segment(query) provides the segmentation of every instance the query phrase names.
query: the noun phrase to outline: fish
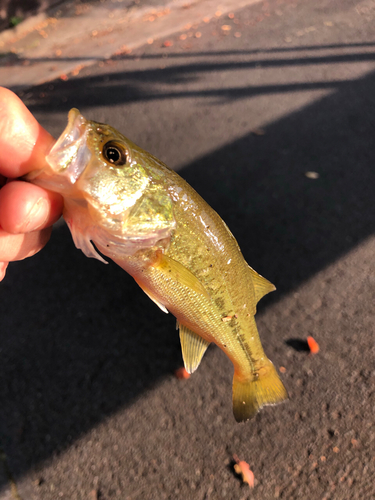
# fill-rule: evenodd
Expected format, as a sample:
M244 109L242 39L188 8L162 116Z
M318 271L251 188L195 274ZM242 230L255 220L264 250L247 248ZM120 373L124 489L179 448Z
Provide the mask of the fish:
M136 145L111 126L86 119L74 108L68 113L68 124L46 157L47 167L27 173L26 180L47 189L60 193L64 200L63 216L69 228L76 247L87 256L106 263L105 257L111 259L130 275L155 304L166 313L170 312L176 317L185 369L190 375L197 369L209 345L214 342L228 357L234 365L232 394L234 418L238 422L245 421L255 416L263 406L277 404L289 398L287 392L274 366L264 352L255 321L256 305L263 296L275 289L274 285L251 268L246 262L236 240L223 220L186 181L157 158Z

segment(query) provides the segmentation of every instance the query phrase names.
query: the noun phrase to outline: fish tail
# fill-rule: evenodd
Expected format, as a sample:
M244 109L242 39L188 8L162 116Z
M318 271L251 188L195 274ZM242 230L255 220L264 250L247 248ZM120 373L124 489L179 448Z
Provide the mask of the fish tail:
M242 378L235 372L233 380L233 410L234 416L237 422L245 421L254 417L259 410L264 406L269 405L275 405L287 399L288 395L286 390L272 362L268 360L267 364L256 371L251 380Z

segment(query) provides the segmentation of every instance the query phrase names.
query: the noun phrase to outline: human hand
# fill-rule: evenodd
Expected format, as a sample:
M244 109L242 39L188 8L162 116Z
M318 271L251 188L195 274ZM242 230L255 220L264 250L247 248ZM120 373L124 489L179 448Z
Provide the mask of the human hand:
M39 187L20 180L14 180L33 170L42 168L46 164L45 157L54 143L54 139L37 121L16 95L9 90L0 87L0 282L3 278L9 261L17 261L33 255L43 248L49 239L52 225L62 214L63 200L59 194L47 191Z

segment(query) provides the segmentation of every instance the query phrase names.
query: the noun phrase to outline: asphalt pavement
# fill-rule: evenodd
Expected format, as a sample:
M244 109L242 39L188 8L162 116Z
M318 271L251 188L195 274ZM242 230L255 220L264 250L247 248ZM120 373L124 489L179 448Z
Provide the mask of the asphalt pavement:
M174 318L161 312L120 268L89 259L75 249L67 228L58 223L46 248L33 258L11 265L0 287L1 313L0 362L0 499L139 500L356 499L375 499L375 346L374 342L375 252L374 153L375 113L375 3L371 0L270 0L235 9L236 2L224 13L216 3L212 12L180 29L176 22L160 36L145 34L144 44L130 47L84 66L82 62L56 79L37 85L22 80L20 67L46 68L19 53L7 54L0 69L41 123L57 137L65 126L68 109L76 106L88 118L111 124L180 173L224 219L236 237L249 264L276 285L278 289L260 302L256 318L264 349L277 367L291 397L284 405L264 408L252 421L237 425L232 414L231 394L232 364L218 348L210 347L196 373L186 380L178 380L173 372L183 364ZM234 454L248 463L255 476L255 489L251 489L234 473ZM320 346L319 354L311 355L306 348L306 337L312 336ZM144 31L144 16L132 28Z

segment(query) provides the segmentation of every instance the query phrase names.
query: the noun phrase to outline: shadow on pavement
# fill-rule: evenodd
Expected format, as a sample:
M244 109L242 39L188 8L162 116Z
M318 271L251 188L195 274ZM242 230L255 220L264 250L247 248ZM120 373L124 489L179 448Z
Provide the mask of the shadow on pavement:
M2 326L0 378L1 439L16 474L20 474L67 447L81 435L113 413L129 405L181 364L181 356L173 318L163 315L123 271L110 263L106 268L98 262L87 259L75 249L66 228L57 228L47 249L34 258L11 266L8 276L1 285ZM277 285L279 291L265 300L274 301L292 290L337 259L374 232L375 226L374 186L375 178L373 141L375 130L375 74L370 74L360 80L342 83L337 92L268 126L263 136L248 135L189 165L181 173L220 214L236 236L246 258L255 269L261 271ZM69 98L63 109L74 103L92 101L94 93L98 103L110 106L119 101L137 98L137 86L126 92L128 74L108 76L122 86L121 94L110 85L97 86L97 80L73 81L64 84L63 91ZM60 90L57 82L49 100L36 103L31 110L45 112L54 109ZM208 96L224 95L232 99L238 98L238 93L218 90L206 92ZM149 77L164 80L168 74L156 70ZM319 178L311 179L304 176L307 171L319 172ZM179 71L169 74L175 81L182 77ZM139 91L139 99L153 98L149 95ZM147 77L133 74L134 81ZM252 88L242 94L252 96Z
M273 59L268 57L249 61L197 62L190 64L179 64L133 71L117 72L79 78L80 86L76 79L54 82L53 93L44 85L34 88L31 110L49 112L69 106L79 102L81 106L111 106L125 103L176 98L208 98L227 101L279 93L327 89L337 90L351 85L352 80L332 80L265 85L207 88L203 86L199 89L176 90L175 85L197 82L206 74L218 71L250 70L310 66L325 64L345 64L375 61L375 52L364 51L374 47L374 43L342 45L340 49L361 48L365 50L345 54L333 54L298 57L289 55L290 49L279 49L278 53L285 51L287 57ZM252 50L227 53L219 52L210 53L210 59L225 56L237 57L273 53L271 51ZM185 53L160 53L160 56L153 54L148 58L162 61L166 58L185 57ZM298 50L323 50L332 46L309 46ZM22 64L26 61L21 57L13 55L13 65ZM31 65L47 60L35 58L25 60ZM119 56L116 60L133 60L134 56ZM59 58L59 60L75 60L76 58ZM55 97L60 94L60 103ZM188 54L192 57L198 54ZM51 63L56 59L50 58ZM3 63L7 63L6 57Z
M290 338L292 339L288 339L285 343L296 351L299 352L309 352L310 350L307 341L296 338Z
M174 84L176 80L170 79L171 74L195 73L219 70L250 69L257 67L269 68L281 66L293 66L323 64L338 64L374 60L375 54L370 52L354 52L349 54L331 55L322 55L303 57L269 59L248 62L218 63L207 64L207 62L200 64L179 65L172 68L131 72L117 73L113 79L120 80L129 78L144 81L167 81ZM183 54L176 52L143 55L141 59L152 59L157 60L167 56L169 59L185 57L184 59L200 57L235 57L266 54L294 53L310 51L315 52L338 49L370 49L375 47L375 43L371 42L359 43L314 45L295 47L288 47L264 49L198 52L191 51ZM12 58L12 66L37 64L41 62L68 61L75 61L80 62L88 60L102 60L102 58L93 56L82 56L66 57L62 56L50 57L24 57L20 54L10 52L4 55ZM129 55L113 56L112 61L121 60L134 60L139 56ZM9 59L0 59L0 66L9 65ZM100 81L102 77L93 77L89 79L91 84ZM65 90L70 84L63 84ZM45 105L45 99L39 103Z

